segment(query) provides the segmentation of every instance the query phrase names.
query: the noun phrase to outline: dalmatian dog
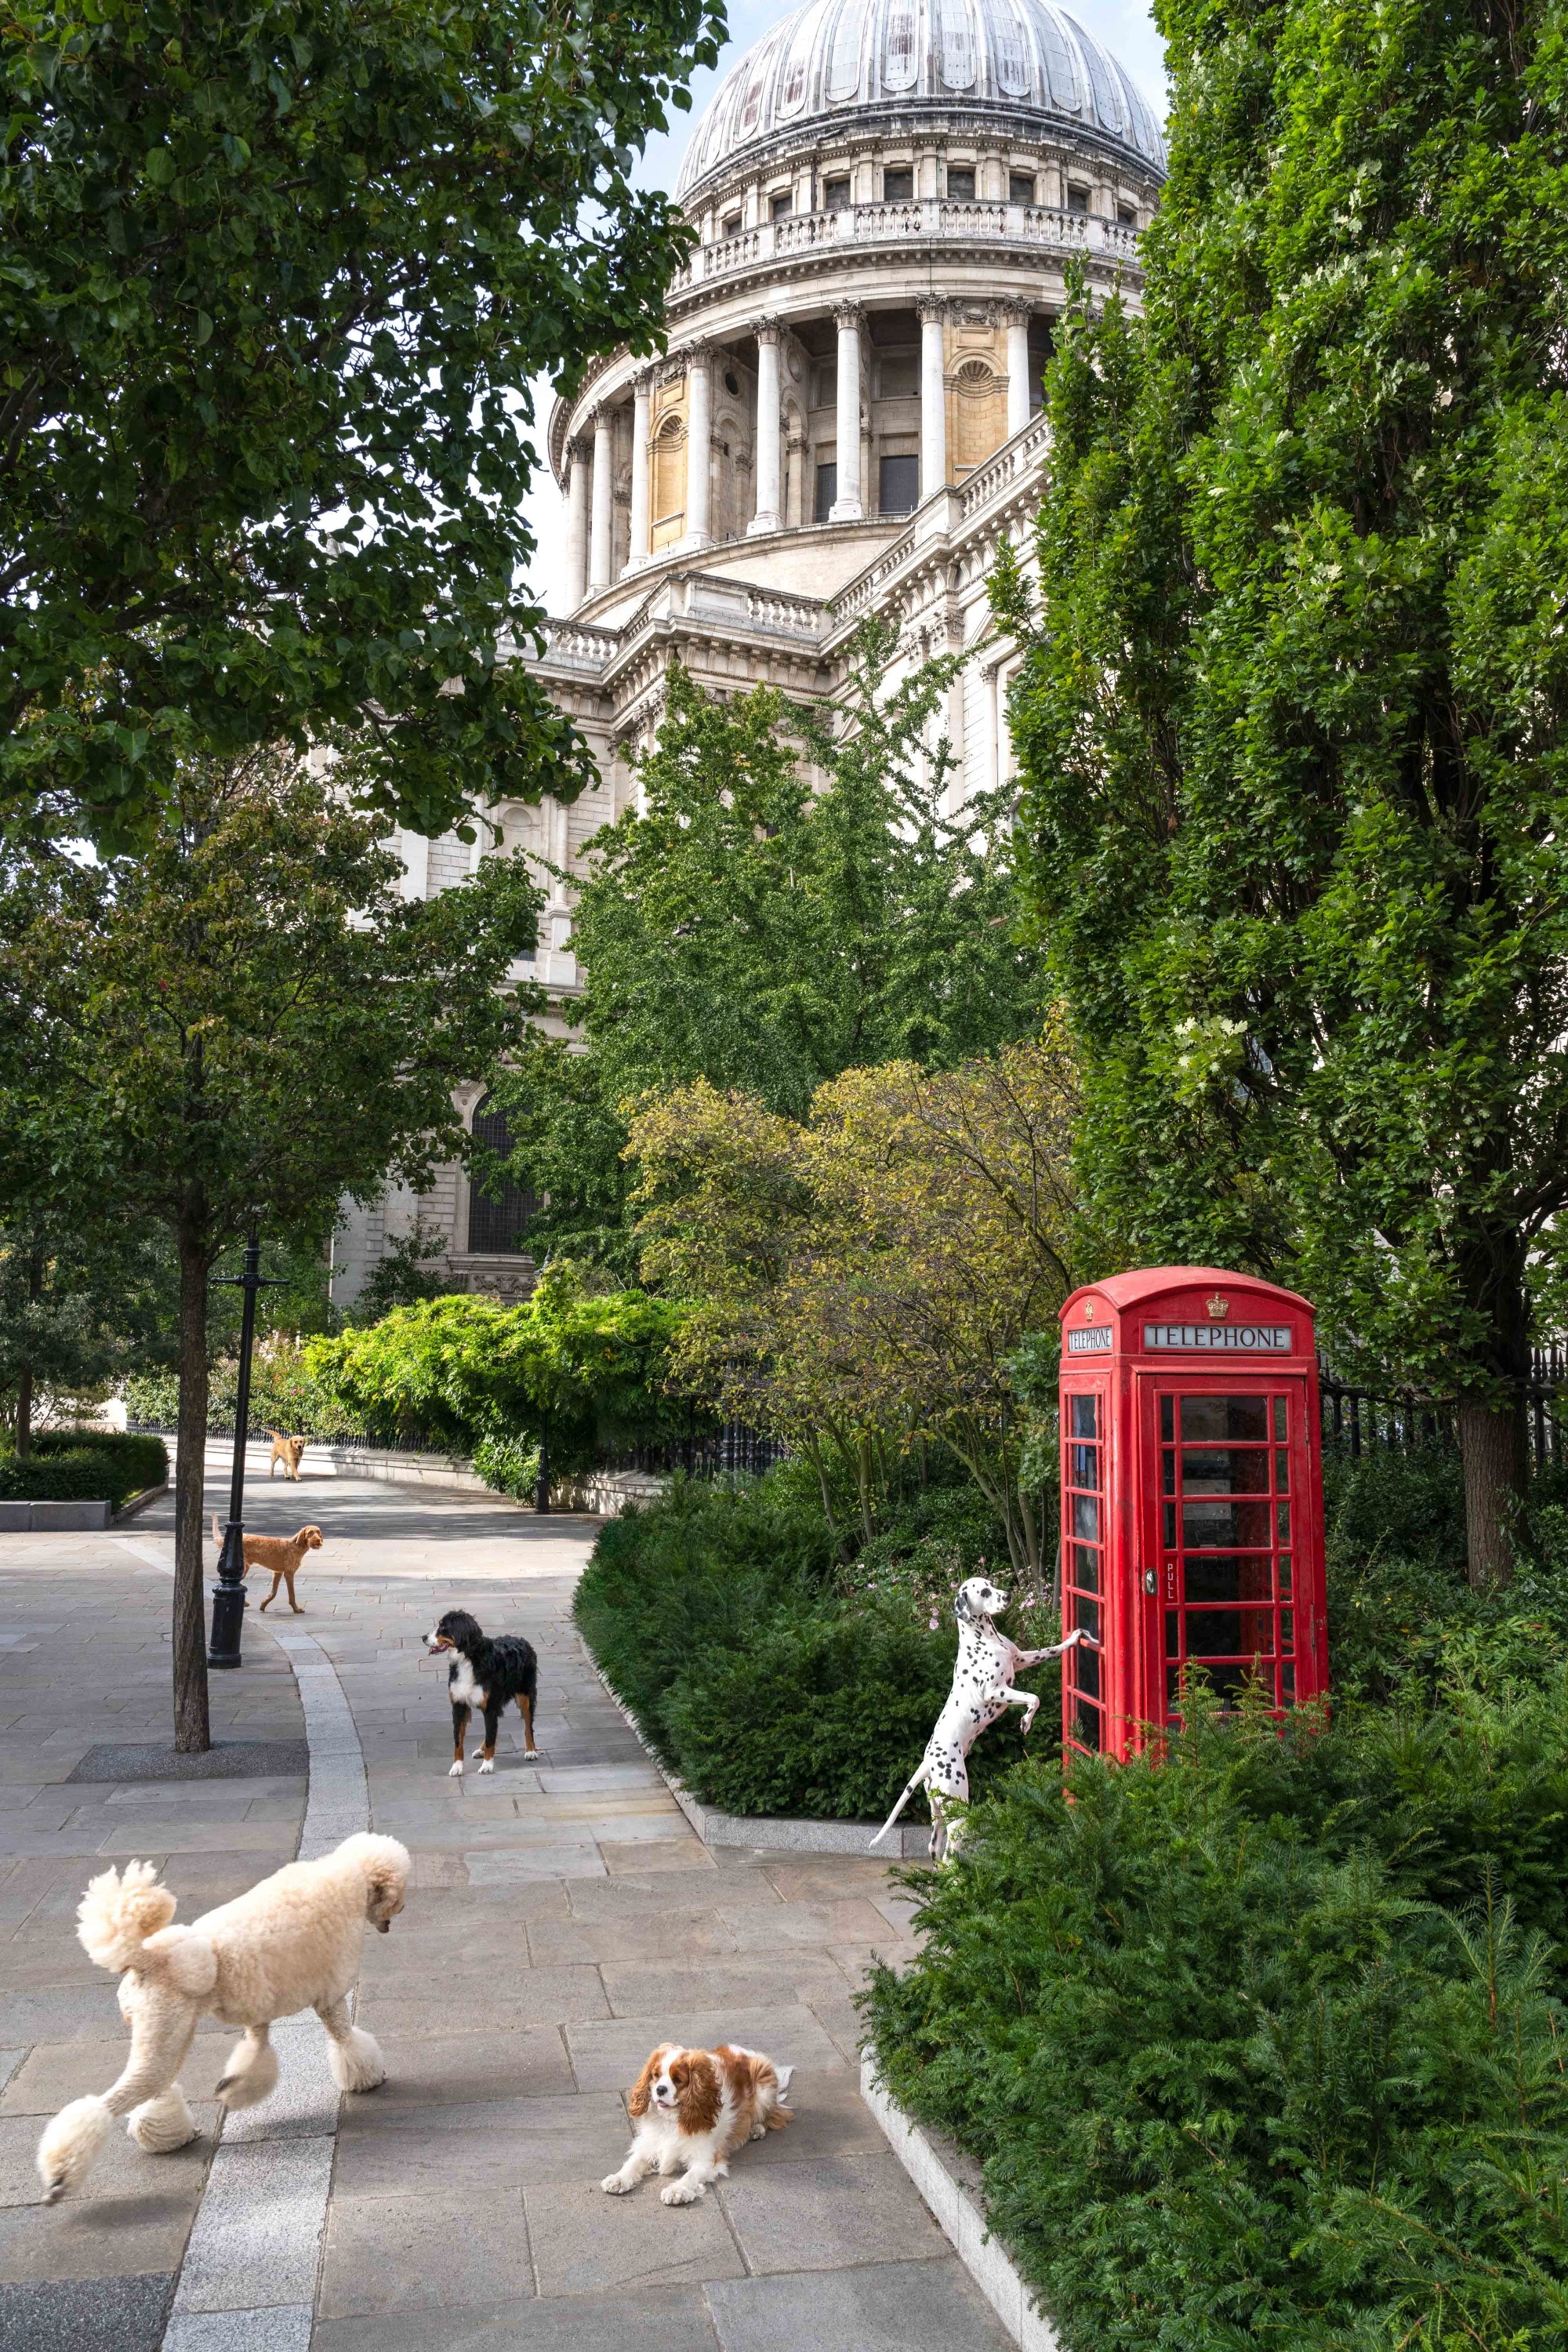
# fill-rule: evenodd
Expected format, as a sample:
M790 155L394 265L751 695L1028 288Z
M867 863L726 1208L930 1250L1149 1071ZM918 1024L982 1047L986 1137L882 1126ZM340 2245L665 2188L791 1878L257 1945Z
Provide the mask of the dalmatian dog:
M1081 1641L1099 1646L1079 1628L1052 1648L1021 1651L995 1625L993 1619L1006 1606L1008 1596L984 1577L973 1577L961 1587L954 1601L960 1642L951 1692L931 1734L921 1762L868 1850L874 1850L889 1833L917 1790L926 1790L933 1824L929 1853L939 1862L958 1850L960 1824L949 1831L946 1808L969 1801L966 1757L976 1738L1012 1705L1024 1709L1022 1733L1028 1736L1040 1703L1038 1696L1013 1687L1016 1674L1058 1655Z

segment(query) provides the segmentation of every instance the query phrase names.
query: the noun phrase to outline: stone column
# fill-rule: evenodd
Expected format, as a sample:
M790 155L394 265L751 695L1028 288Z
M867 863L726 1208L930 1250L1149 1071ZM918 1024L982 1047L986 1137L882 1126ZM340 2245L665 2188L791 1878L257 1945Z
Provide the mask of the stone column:
M646 373L635 379L630 511L630 530L627 570L636 569L646 562L649 553L649 444L651 397L651 376Z
M835 307L837 344L836 447L837 451L837 497L828 515L831 521L862 520L860 404L862 310L855 303L843 303Z
M581 440L573 440L567 443L567 593L569 609L574 610L585 599L588 546L588 450Z
M1008 384L1007 405L1007 430L1010 437L1028 424L1031 409L1030 362L1028 338L1030 310L1023 304L1005 305L1003 317L1006 331Z
M946 441L944 342L943 332L945 303L938 298L928 298L916 304L921 326L921 498L924 499L946 485L948 473Z
M606 404L595 413L594 425L592 504L588 591L590 596L611 583L611 540L613 508L613 417Z
M782 527L781 493L780 332L777 320L760 320L755 329L758 349L756 426L756 511L748 527L748 535L776 530Z
M688 389L686 515L686 540L694 547L710 543L710 476L711 429L711 383L707 348L694 345L686 352Z

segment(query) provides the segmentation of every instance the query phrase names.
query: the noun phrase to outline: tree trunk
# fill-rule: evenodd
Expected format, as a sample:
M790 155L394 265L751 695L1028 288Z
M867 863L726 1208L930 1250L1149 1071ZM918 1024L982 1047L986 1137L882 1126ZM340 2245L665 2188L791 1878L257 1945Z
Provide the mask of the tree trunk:
M175 1496L175 1580L173 1623L174 1743L178 1752L203 1752L210 1748L203 1561L205 1452L208 1407L207 1315L208 1264L205 1245L191 1228L183 1224L178 1234L180 1254L179 1395Z
M19 1376L14 1449L16 1459L26 1458L30 1454L34 1381L33 1367L29 1361L22 1366ZM35 1246L30 1255L28 1274L28 1298L36 1305L42 1297L43 1260L41 1248Z
M1527 1490L1526 1392L1531 1366L1523 1248L1505 1250L1494 1240L1465 1267L1467 1299L1487 1316L1491 1333L1483 1369L1504 1387L1502 1403L1460 1400L1458 1428L1466 1505L1468 1580L1478 1594L1507 1587L1512 1577L1514 1536Z
M1511 1580L1513 1531L1526 1488L1523 1397L1516 1403L1499 1409L1478 1403L1461 1403L1458 1418L1465 1494L1468 1581L1479 1594L1506 1587Z

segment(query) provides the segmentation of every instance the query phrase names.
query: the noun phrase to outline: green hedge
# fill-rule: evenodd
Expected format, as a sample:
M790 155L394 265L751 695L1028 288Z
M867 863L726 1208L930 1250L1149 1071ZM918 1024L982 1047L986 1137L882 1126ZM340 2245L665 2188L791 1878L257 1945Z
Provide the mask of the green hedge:
M962 1865L922 1882L925 1948L903 1977L877 1971L861 2002L889 2086L915 2116L949 2133L983 2164L987 2214L1076 2352L1206 2352L1542 2347L1568 2337L1568 2240L1561 2202L1568 2155L1563 1822L1568 1818L1568 1675L1496 1704L1462 1691L1436 1711L1350 1709L1332 1724L1199 1723L1165 1764L1092 1765L1018 1772L973 1820Z
M734 1814L879 1821L914 1769L950 1686L956 1637L950 1615L932 1633L904 1593L846 1594L837 1588L832 1542L821 1516L780 1480L731 1488L677 1479L655 1506L629 1511L602 1531L576 1595L575 1617L589 1648L665 1764L701 1800ZM1014 1718L987 1733L971 1758L973 1792L979 1796L1026 1752ZM1054 1668L1031 1680L1043 1700L1031 1749L1054 1754L1060 1698ZM918 1799L905 1818L927 1818Z
M0 1500L27 1501L107 1499L116 1510L134 1494L166 1482L169 1467L167 1448L157 1436L102 1433L51 1432L38 1434L27 1457L0 1457Z

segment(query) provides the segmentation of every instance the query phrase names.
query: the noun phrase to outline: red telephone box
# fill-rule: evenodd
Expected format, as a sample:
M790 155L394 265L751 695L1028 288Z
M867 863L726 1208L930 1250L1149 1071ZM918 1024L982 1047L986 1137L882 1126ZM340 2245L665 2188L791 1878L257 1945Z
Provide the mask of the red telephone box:
M1063 1656L1063 1747L1122 1759L1144 1747L1152 1730L1179 1719L1182 1670L1199 1662L1222 1699L1257 1683L1278 1711L1327 1690L1327 1655L1319 1398L1312 1308L1300 1296L1256 1278L1200 1267L1135 1272L1077 1289L1063 1307L1060 1379L1063 1629L1089 1632L1101 1646L1076 1645Z

